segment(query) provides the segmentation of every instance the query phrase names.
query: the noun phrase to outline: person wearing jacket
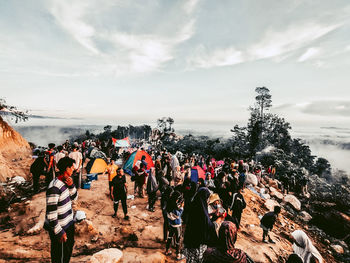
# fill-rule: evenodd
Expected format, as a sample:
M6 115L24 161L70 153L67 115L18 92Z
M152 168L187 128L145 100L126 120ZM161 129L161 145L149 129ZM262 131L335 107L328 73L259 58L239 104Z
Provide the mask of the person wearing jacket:
M271 239L269 235L269 231L271 231L274 225L281 210L281 207L279 206L275 206L273 212L269 212L264 215L260 221L261 225L260 225L263 230L263 240L261 240L265 243L269 243L264 239L268 236L269 242L275 244L275 242Z

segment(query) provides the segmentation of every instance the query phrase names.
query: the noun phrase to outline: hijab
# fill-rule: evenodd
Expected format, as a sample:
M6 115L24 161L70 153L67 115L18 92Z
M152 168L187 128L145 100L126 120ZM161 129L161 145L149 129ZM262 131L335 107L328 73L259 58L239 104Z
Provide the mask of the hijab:
M298 244L298 245L296 245L294 242L293 247L294 253L298 255L302 258L304 263L309 263L312 257L313 256L318 259L319 262L322 263L323 261L322 257L318 251L313 245L306 233L301 230L297 230L292 233L293 237ZM301 247L297 246L300 244Z
M247 257L245 253L241 250L234 247L237 237L237 228L235 224L229 221L224 221L221 226L219 230L219 240L218 247L214 248L208 248L204 255L204 263L218 263L220 262L225 263L247 263Z
M208 188L202 186L198 191L193 198L189 208L189 213L188 220L184 236L184 241L185 247L190 248L198 248L202 244L208 244L213 236L213 234L216 235L214 225L211 221L208 214L208 199L210 195Z

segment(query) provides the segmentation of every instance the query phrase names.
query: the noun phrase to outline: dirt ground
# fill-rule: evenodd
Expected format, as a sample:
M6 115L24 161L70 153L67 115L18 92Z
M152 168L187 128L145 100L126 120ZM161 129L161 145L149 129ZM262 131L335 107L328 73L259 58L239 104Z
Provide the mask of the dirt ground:
M164 257L165 244L162 240L162 226L163 222L159 200L156 204L156 212L150 212L146 209L147 203L147 198L136 198L127 200L129 221L124 220L121 203L118 212L118 218L112 218L113 210L113 205L108 196L108 185L107 176L100 174L98 180L93 182L90 190L80 189L78 200L74 205L74 209L85 211L88 220L76 225L76 235L73 256L71 262L88 262L91 255L106 248L118 248L124 252L122 262L175 262L174 256ZM34 196L31 200L24 203L12 205L9 212L1 215L2 220L8 220L10 228L0 232L0 262L50 262L50 241L47 232L40 228L45 212L45 193L43 192ZM240 230L238 236L236 247L242 249L256 262L282 262L292 251L292 245L286 238L294 229L303 229L308 232L305 228L288 219L284 210L280 216L277 225L272 232L272 237L278 244L266 244L261 242L262 233L258 216L268 211L264 206L264 200L246 188L244 195L248 207L243 212ZM336 262L328 252L326 247L314 240L317 247L327 262ZM133 184L128 177L128 195L133 194ZM38 230L32 229L36 225Z

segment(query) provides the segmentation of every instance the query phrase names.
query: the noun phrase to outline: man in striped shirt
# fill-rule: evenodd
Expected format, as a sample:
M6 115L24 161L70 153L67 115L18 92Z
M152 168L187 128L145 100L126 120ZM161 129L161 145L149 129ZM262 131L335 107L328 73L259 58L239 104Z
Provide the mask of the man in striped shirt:
M72 253L74 242L74 226L72 205L71 201L77 199L77 191L73 183L71 176L74 170L74 166L75 160L68 157L64 157L57 162L57 167L59 170L59 176L50 182L46 195L46 222L48 225L48 229L51 241L51 261L54 263L58 262L63 263L69 262Z

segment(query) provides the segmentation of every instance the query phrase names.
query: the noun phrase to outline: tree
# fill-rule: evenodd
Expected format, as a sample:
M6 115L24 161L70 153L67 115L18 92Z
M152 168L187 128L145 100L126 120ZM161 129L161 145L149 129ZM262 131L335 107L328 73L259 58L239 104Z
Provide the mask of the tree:
M331 178L331 166L327 159L321 157L319 158L318 158L316 162L314 167L314 171L317 175L326 179L326 180L330 180Z
M271 94L270 96L270 91L268 88L264 87L257 87L255 90L258 95L255 98L256 102L256 106L259 108L260 112L260 117L262 122L264 122L264 110L268 110L272 105Z
M19 108L7 104L5 99L0 98L0 115L7 116L5 115L9 115L12 118L14 118L16 123L18 123L18 121L24 121L28 120L28 111L22 111L17 109Z

